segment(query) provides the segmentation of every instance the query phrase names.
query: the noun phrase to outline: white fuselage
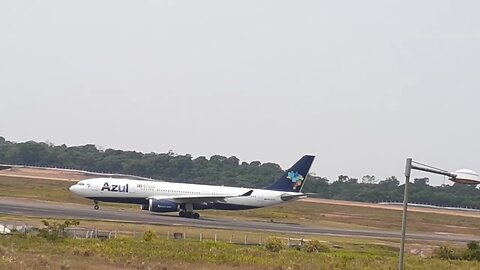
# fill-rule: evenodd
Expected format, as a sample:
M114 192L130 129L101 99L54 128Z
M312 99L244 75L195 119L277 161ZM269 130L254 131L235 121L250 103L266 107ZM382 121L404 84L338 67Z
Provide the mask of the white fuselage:
M287 201L286 198L282 200L282 196L288 195L299 196L303 193L293 192L276 191L261 189L254 189L220 186L166 182L156 181L136 180L112 178L93 178L81 181L69 188L71 191L83 197L99 201L142 204L143 205L148 204L148 198L154 197L171 198L182 196L224 196L228 197L219 202L204 204L199 209L214 209L237 210L257 208L275 205ZM249 196L240 196L240 195L253 190ZM291 197L295 199L299 197Z

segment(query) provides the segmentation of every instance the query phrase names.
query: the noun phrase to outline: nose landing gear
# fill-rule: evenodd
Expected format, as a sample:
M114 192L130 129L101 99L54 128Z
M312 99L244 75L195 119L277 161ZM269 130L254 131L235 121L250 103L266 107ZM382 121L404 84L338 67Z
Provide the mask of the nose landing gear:
M99 208L98 201L94 200L94 208L95 210L99 210Z

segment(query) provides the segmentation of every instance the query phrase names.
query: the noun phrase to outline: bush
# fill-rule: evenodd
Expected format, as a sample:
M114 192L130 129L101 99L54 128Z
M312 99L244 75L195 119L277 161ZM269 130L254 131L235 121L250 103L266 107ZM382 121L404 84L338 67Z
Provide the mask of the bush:
M317 252L327 252L329 251L329 247L318 240L309 240L311 241L307 241L304 245L303 250L310 253Z
M449 247L445 246L441 246L434 251L434 256L441 259L452 260L461 260L476 261L480 261L480 246L479 242L475 241L471 241L467 244L467 248L460 249L456 249Z
M479 242L475 241L470 241L467 245L467 249L464 253L463 259L470 260L475 260L480 261L480 247Z
M76 226L80 224L79 221L73 220L67 220L62 223L54 222L49 222L45 220L42 220L43 225L44 223L44 228L40 229L39 232L39 236L51 241L54 241L65 238L66 236L65 228L72 226Z
M155 239L156 238L157 238L156 232L152 230L149 230L145 232L143 236L144 241L150 242L151 241Z
M450 247L446 246L441 246L434 250L434 256L441 259L450 260L457 260L464 256L461 256L458 251Z
M471 241L467 244L467 248L472 251L475 250L479 250L480 248L479 242L475 241Z
M269 238L266 243L265 246L265 248L269 251L274 252L278 252L283 249L285 248L285 246L280 239L276 238Z

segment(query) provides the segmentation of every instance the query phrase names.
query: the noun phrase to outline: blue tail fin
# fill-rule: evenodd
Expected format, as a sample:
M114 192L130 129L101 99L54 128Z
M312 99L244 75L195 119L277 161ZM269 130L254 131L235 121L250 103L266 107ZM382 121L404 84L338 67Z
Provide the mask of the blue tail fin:
M305 155L298 161L289 169L277 180L268 186L264 188L270 190L290 192L301 192L310 168L314 160L315 156Z

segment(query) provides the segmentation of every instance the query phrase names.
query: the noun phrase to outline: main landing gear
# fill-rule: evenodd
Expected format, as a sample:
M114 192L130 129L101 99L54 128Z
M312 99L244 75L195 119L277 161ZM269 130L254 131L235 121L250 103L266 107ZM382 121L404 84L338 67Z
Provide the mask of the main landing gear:
M94 208L95 210L99 210L99 208L98 201L94 200Z
M199 219L200 218L200 214L198 213L194 213L193 210L193 204L191 203L187 203L186 205L185 203L185 208L180 211L179 214L180 217L191 218L195 219Z
M200 214L199 213L189 212L181 210L179 213L179 216L182 217L189 218L198 219L200 218Z

